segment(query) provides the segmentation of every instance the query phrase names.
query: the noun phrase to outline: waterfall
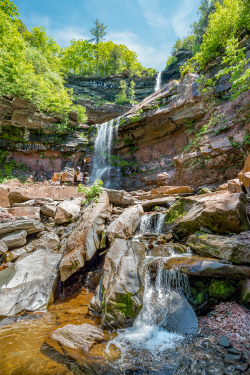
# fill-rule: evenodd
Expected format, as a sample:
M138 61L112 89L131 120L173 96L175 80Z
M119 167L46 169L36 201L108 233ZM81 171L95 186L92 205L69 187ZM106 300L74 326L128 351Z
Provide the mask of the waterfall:
M118 136L119 128L120 120L121 116L120 115L117 119L116 125L115 128L115 132L116 138L118 141Z
M154 90L155 92L161 89L161 80L162 72L159 72L158 75L157 73L156 82Z
M111 155L112 149L113 137L114 127L113 129L114 120L105 123L97 126L97 135L95 141L94 159L94 163L91 178L91 184L93 184L96 179L102 180L105 188L114 188L119 187L119 181L121 177L119 169L115 167L111 166ZM120 118L118 118L115 128L115 133L118 138L118 132L119 122Z
M162 233L163 226L165 217L165 214L159 213L158 214L158 215L154 213L154 214L147 215L149 214L144 214L141 218L139 225L138 232L143 233L152 233L157 234Z
M146 349L155 354L161 353L166 349L175 347L178 342L183 339L182 335L167 331L164 327L168 318L168 308L171 303L172 295L178 291L185 290L187 287L187 276L177 271L166 271L161 267L159 266L156 279L153 285L150 279L150 274L148 269L146 269L145 284L143 299L143 307L138 316L134 322L132 327L127 328L123 330L117 330L118 334L107 346L106 350L108 351L111 344L115 344L121 351L124 358L125 352L136 349Z
M162 233L163 226L164 224L164 220L166 215L161 213L159 213L158 216L156 225L155 230L155 232L153 233L159 234L157 233Z

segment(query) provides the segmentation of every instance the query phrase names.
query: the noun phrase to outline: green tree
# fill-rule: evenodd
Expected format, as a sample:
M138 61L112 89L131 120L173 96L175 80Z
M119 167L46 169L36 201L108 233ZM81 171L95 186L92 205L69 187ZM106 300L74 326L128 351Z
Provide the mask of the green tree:
M95 50L96 58L96 74L98 78L99 76L99 43L103 41L106 34L105 30L106 28L103 23L101 24L99 23L97 19L96 18L95 24L95 28L92 28L90 31L94 38L93 38L89 41L94 42L95 42L96 46Z
M223 2L223 0L202 0L201 3L200 7L198 9L198 13L200 17L198 21L194 23L191 27L194 37L194 43L199 46L202 42L203 36L205 33L209 23L209 18L211 14L215 12L216 8L216 4L218 1L221 5Z
M130 100L127 97L127 85L125 80L121 80L120 83L120 87L119 85L120 91L116 97L115 102L116 104L121 105L130 104Z
M90 75L94 74L95 64L95 60L94 49L93 45L86 40L77 40L73 39L70 43L70 46L63 49L62 54L62 64L68 73L73 73L83 75L89 74Z
M31 46L23 37L23 33L18 32L19 22L14 22L9 15L0 9L0 96L5 95L15 95L29 100L36 105L37 108L46 112L64 113L66 115L71 109L75 109L68 91L64 86L64 81L59 58L53 55L50 48L45 53L38 48ZM86 118L82 110L80 122Z
M16 19L19 16L18 9L14 4L12 1L8 0L0 0L0 10L1 10L12 19Z
M112 63L114 73L116 73L118 70L121 64L122 52L118 45L114 45L114 46L110 51L109 56L111 60L111 65Z
M234 38L232 37L238 38L244 29L250 29L250 21L249 2L240 0L224 0L222 5L216 1L216 11L212 14L210 16L207 30L203 37L203 41L200 50L195 57L201 68L203 68L207 62L216 56L222 54L226 47L228 40Z
M135 96L135 82L132 80L130 83L129 93L130 97L130 101L133 105L134 104Z

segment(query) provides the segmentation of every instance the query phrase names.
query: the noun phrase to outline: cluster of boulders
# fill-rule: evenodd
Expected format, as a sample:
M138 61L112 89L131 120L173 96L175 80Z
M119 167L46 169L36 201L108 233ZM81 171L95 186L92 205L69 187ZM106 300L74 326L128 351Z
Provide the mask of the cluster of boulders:
M143 297L145 285L145 273L149 273L150 281L154 284L159 268L168 271L174 270L181 275L188 275L190 287L185 296L177 290L166 305L169 315L167 329L171 331L178 329L183 333L192 333L197 329L198 325L193 309L198 313L208 312L221 301L235 300L250 308L250 248L249 244L250 232L247 210L249 197L243 184L237 179L215 190L205 186L196 193L190 186L163 186L149 192L139 191L128 193L124 191L104 189L96 202L86 204L76 187L49 186L31 187L18 190L0 188L1 196L0 225L0 253L1 257L0 288L0 316L10 316L26 311L33 311L48 306L56 297L60 280L65 281L81 269L94 257L105 254L103 272L99 272L94 295L89 306L89 314L101 319L102 328L111 330L131 326L143 307ZM70 353L71 341L76 341L79 351L86 344L74 327L66 326L70 340L65 345L63 332L56 331L51 335L50 342L56 349L61 345ZM160 217L162 221L160 232L143 230L141 223L146 218L156 223ZM91 331L90 337L95 341L103 341L103 333Z

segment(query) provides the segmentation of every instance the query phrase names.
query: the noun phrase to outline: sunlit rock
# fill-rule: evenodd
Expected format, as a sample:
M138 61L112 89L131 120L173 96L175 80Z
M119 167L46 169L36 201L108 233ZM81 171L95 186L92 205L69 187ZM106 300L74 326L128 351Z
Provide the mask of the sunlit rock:
M8 248L9 249L17 248L18 247L23 246L26 242L27 232L23 230L19 230L14 232L13 232L2 238L2 242L4 242Z
M190 247L198 253L204 255L212 256L218 258L227 260L237 264L250 264L250 245L249 241L250 237L250 232L242 232L240 235L228 237L198 232L193 235L189 236L187 243Z
M222 234L229 233L237 233L248 230L249 226L246 215L246 197L244 193L235 194L225 191L220 191L208 195L194 196L179 199L168 211L166 217L166 231L173 230L180 236L185 236L200 230L202 226L213 232Z
M106 232L110 242L112 243L113 242L115 238L123 238L125 239L131 236L135 231L140 221L140 219L144 212L142 207L140 203L137 205L126 208L124 212L108 226Z
M11 316L19 313L23 311L35 311L48 306L48 304L53 302L53 301L58 279L58 271L57 267L62 255L49 252L45 250L37 250L4 270L0 274L0 316Z
M107 193L103 192L98 201L98 203L93 203L86 208L76 228L70 235L65 245L65 254L60 265L60 273L62 281L64 281L79 269L84 266L86 260L90 259L100 247L101 238L97 233L99 225L103 224L106 220L100 216L107 210L109 210L109 202Z

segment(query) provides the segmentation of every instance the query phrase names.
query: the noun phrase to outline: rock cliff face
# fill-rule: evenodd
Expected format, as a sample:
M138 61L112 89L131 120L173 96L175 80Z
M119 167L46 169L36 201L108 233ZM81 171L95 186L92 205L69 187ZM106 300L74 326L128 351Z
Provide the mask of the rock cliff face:
M119 140L114 134L112 152L118 157L114 164L122 169L123 176L120 181L120 188L131 191L137 189L149 190L164 185L190 186L196 189L204 185L212 185L216 187L236 177L243 167L245 157L249 153L250 139L249 105L250 91L243 92L236 101L230 101L228 91L231 85L227 76L221 78L216 89L218 96L217 101L209 101L200 93L197 81L198 73L187 74L181 81L173 80L163 86L161 90L148 96L140 103L132 108L113 105L99 105L91 100L78 99L81 104L86 105L90 124L103 123L115 117L121 116L119 123ZM14 159L17 164L22 163L30 169L35 179L40 181L52 179L52 183L57 184L69 183L74 184L81 182L88 184L93 161L93 130L86 125L77 124L75 116L71 114L70 122L71 130L59 135L56 129L62 120L60 115L49 115L39 112L29 102L13 97L3 97L0 101L0 148L9 151L6 163ZM100 78L69 77L69 85L73 87L77 94L100 95L108 100L113 100L118 91L119 82L122 76ZM126 82L135 79L137 100L143 98L154 91L155 77L128 77ZM208 64L202 73L208 78L213 77L221 67L221 57ZM242 42L246 45L246 57L250 56L250 44L248 39ZM179 57L180 61L188 56L181 52ZM113 120L114 133L117 123L117 119ZM163 71L163 84L166 78Z
M101 77L79 77L69 76L67 82L66 86L73 89L74 94L78 95L81 94L93 96L99 96L114 103L115 98L119 91L120 80L125 80L128 86L129 86L132 79L135 83L135 100L140 101L147 97L153 92L156 80L156 76L145 76L141 77L135 76L131 76L128 78L122 75L113 75L115 76Z
M171 80L175 79L179 79L181 76L180 71L180 67L184 65L186 61L192 57L192 52L188 51L184 49L182 49L173 55L176 57L177 61L166 68L162 73L162 82L165 83L169 82Z
M86 109L86 113L88 117L87 123L91 125L96 124L101 124L105 122L107 122L124 114L130 110L132 108L129 105L125 106L113 104L95 104L93 101L89 100L81 99L77 99L77 104L79 104L85 107Z
M135 107L120 120L119 136L120 142L117 151L120 157L128 162L128 166L123 168L124 176L122 183L123 187L128 190L139 189L150 189L157 186L166 185L190 185L195 188L205 185L213 185L217 186L237 176L244 164L244 159L249 150L248 133L250 129L249 114L250 91L246 91L236 101L221 100L216 103L209 102L200 94L197 82L198 74L187 74L181 82L174 81L170 82L158 92L153 94ZM220 83L216 90L223 95L230 86L226 79Z
M60 176L59 180L66 178L66 182L74 182L74 172L73 177L67 174L78 166L82 172L79 181L84 179L84 170L87 174L87 169L86 157L89 152L88 145L88 126L77 123L78 114L75 112L69 113L69 125L68 130L59 132L58 130L63 120L63 116L58 114L50 115L40 112L29 102L13 96L4 96L0 101L0 149L3 151L9 151L8 155L5 155L6 159L2 171L14 159L17 165L21 163L28 168L36 180L47 180L52 178L55 173L59 173L65 171L67 175Z

